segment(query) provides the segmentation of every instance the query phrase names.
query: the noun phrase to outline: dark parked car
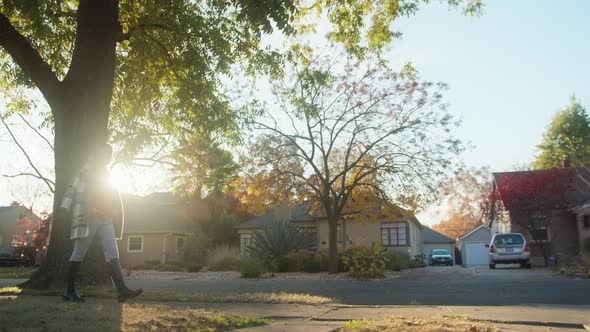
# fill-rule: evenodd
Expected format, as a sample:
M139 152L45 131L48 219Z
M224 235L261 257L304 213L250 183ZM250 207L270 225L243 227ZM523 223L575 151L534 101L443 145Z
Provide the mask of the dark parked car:
M430 255L429 260L430 265L447 265L452 266L453 264L453 258L449 251L445 249L434 249Z
M11 253L7 251L0 251L0 266L10 267L17 266L30 266L31 264L31 259L24 255L14 255Z

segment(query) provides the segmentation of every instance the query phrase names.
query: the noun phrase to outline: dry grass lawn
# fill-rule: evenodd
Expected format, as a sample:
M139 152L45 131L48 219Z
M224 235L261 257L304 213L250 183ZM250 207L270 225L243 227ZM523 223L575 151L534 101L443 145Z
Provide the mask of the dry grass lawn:
M423 318L415 318L393 317L385 319L373 320L356 320L345 323L344 327L339 331L344 332L494 332L499 330L487 322L473 320L469 318L460 316L441 316L443 317Z
M112 331L228 331L240 328L263 325L267 322L261 319L231 315L199 309L184 308L178 305L170 306L163 304L148 304L128 303L120 304L111 300L93 299L83 304L65 303L59 298L43 296L0 296L0 331L99 331L103 332Z
M325 297L306 294L281 292L257 293L194 293L183 291L168 290L166 291L153 291L147 290L138 298L144 301L175 302L192 302L215 303L245 303L298 304L306 304L315 305L335 302L334 299ZM63 290L39 290L23 289L16 287L5 287L0 289L0 296L19 295L48 296L61 296ZM115 298L115 292L112 287L94 287L90 288L82 288L80 291L83 296L101 298Z

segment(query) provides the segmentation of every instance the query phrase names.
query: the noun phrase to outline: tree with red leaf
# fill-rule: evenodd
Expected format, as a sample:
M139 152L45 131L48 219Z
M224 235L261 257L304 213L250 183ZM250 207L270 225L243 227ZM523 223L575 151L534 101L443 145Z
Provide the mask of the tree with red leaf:
M494 173L495 180L493 198L496 203L493 218L502 223L509 223L525 233L543 258L546 266L550 263L550 255L555 254L551 244L559 237L560 227L551 227L562 213L575 205L580 196L580 189L576 187L576 169L571 168L567 169L555 169L540 171Z

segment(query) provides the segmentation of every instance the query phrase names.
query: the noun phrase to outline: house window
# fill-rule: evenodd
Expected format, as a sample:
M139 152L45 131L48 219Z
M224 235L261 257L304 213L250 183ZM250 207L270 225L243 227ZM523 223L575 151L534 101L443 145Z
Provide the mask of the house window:
M176 240L176 250L178 251L182 251L180 250L184 249L185 243L185 238L183 237L177 237Z
M305 228L304 230L307 237L309 241L313 242L313 243L317 242L317 232L315 228Z
M582 221L582 227L585 228L590 228L590 215L584 215Z
M128 244L127 251L130 252L143 252L143 236L129 236L128 239Z
M342 243L343 241L343 230L342 225L337 225L337 243Z
M381 232L382 244L385 246L408 246L410 242L409 237L409 226L408 222L388 222L384 223L381 223Z
M532 239L536 241L547 241L549 240L548 221L546 217L537 217L532 220L532 225L531 223L532 229Z
M250 234L241 234L240 237L240 249L241 255L246 255L247 253L246 251L249 246L251 246L252 242L252 235Z

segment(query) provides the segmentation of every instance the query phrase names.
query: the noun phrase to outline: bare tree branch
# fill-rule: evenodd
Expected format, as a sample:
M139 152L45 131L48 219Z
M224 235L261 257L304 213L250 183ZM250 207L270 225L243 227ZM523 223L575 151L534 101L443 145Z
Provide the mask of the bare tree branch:
M28 154L24 148L19 142L2 116L0 116L0 120L4 125L8 132L12 138L13 142L17 145L28 161L30 166L32 167L37 175L37 177L43 181L51 192L54 192L54 183L41 174L41 173L35 165Z
M54 150L54 147L52 143L33 126L19 113L18 115L27 125L30 128L41 138L45 141L52 150Z

